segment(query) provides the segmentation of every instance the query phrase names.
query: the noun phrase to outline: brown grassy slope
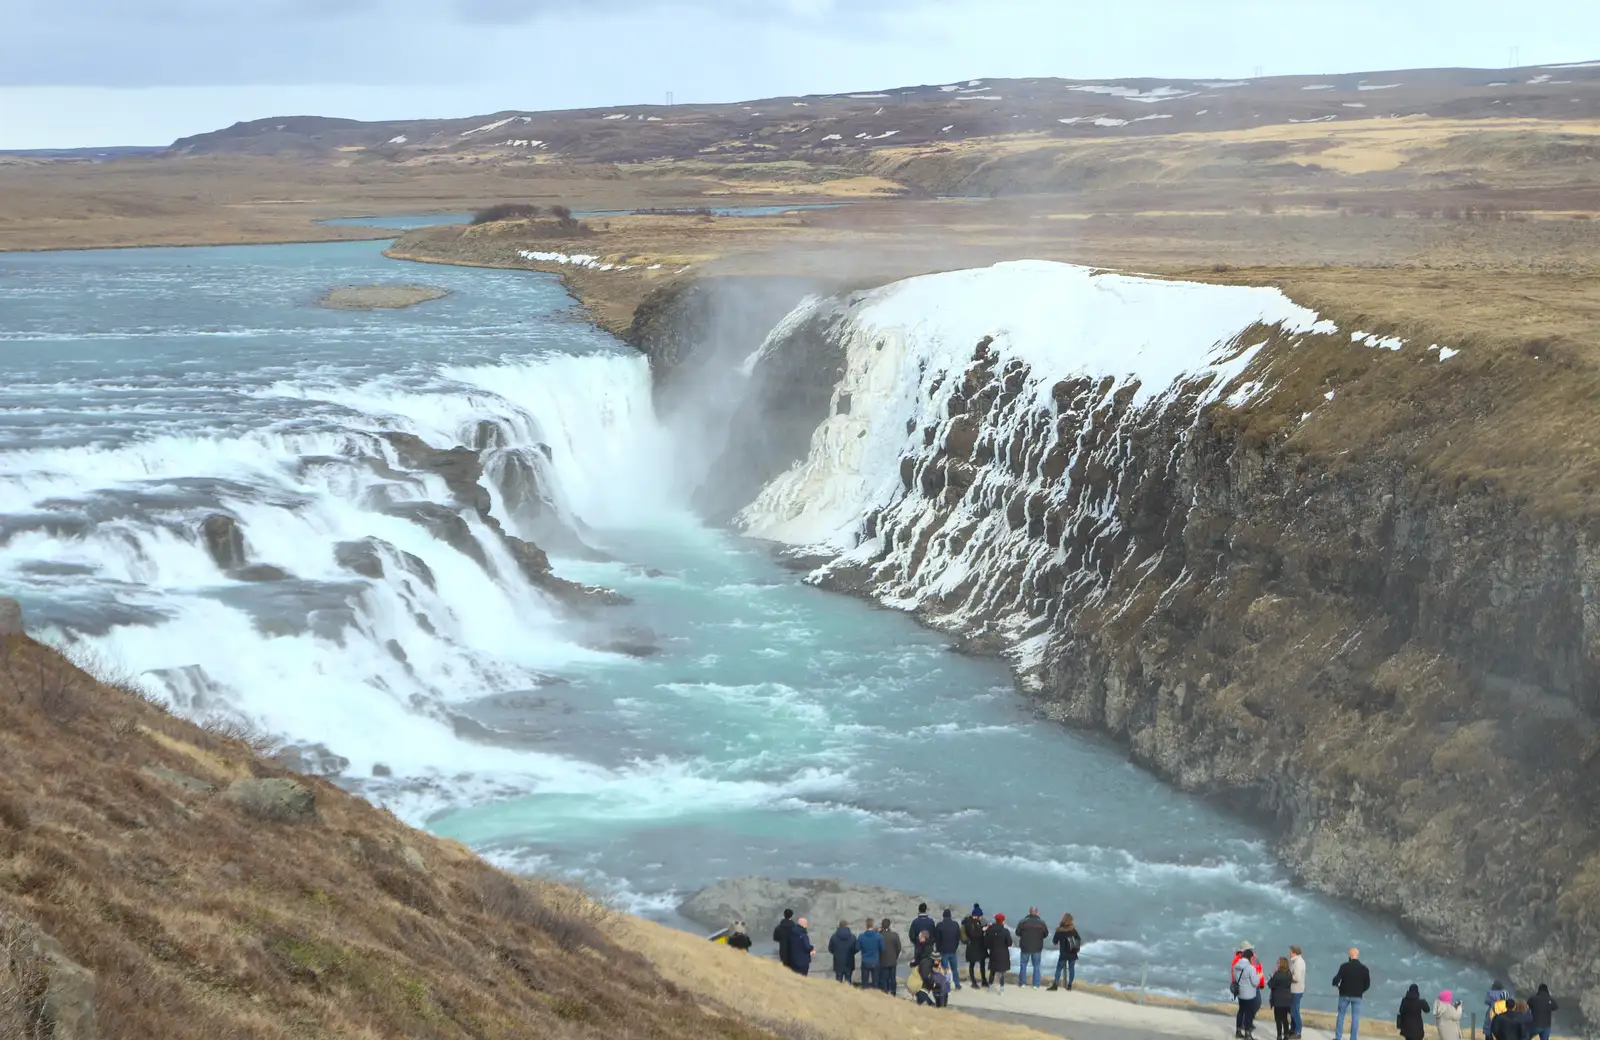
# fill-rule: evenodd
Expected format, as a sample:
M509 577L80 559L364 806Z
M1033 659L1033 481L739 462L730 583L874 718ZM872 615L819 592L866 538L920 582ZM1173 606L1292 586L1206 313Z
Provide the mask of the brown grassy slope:
M11 933L26 921L57 937L71 957L97 974L100 1033L120 1040L323 1037L720 1037L753 1040L774 1035L665 981L648 962L602 935L603 914L567 889L515 880L457 846L409 829L388 814L320 780L300 779L316 792L320 821L302 824L254 819L214 795L189 792L144 771L159 766L222 786L240 776L281 774L238 744L166 714L127 692L98 683L47 648L14 636L4 643L0 683L0 920Z
M506 875L461 846L406 827L391 815L317 778L294 778L315 791L319 820L299 823L256 820L214 794L194 791L153 774L165 769L220 788L237 778L286 775L241 743L172 716L123 688L98 681L47 647L13 636L0 647L0 962L0 1038L32 1038L41 978L26 960L8 963L7 950L26 950L28 934L40 929L62 942L69 957L96 973L99 1034L118 1040L216 1040L230 1038L576 1037L754 1040L853 1040L867 1024L913 1038L948 1034L951 1019L921 1014L909 1004L797 977L777 966L646 921L611 913L570 888ZM1039 1040L1031 1029L993 1027L996 1040Z
M1481 481L1530 506L1536 514L1591 520L1600 518L1600 430L1592 420L1593 403L1600 399L1600 284L1593 277L1552 273L1327 269L1189 272L1194 279L1279 285L1291 297L1336 321L1343 332L1363 331L1400 336L1409 344L1399 352L1335 343L1278 358L1266 376L1274 389L1262 403L1237 414L1247 431L1258 438L1288 437L1291 446L1324 461L1331 472L1372 452L1400 450L1447 486ZM1435 343L1461 351L1444 363L1427 349ZM1317 422L1301 424L1301 415L1316 410Z

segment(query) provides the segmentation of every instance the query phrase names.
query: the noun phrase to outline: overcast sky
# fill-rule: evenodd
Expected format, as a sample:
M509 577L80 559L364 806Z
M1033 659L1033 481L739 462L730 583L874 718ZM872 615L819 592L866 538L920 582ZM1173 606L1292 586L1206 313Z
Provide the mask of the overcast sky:
M1522 65L1600 59L1600 0L1131 0L483 0L0 0L0 149L158 143L252 118L304 114L380 119L654 102L672 90L679 102L732 100L1009 76L1120 77L1248 77L1259 65L1268 76L1456 65L1504 67L1515 45Z

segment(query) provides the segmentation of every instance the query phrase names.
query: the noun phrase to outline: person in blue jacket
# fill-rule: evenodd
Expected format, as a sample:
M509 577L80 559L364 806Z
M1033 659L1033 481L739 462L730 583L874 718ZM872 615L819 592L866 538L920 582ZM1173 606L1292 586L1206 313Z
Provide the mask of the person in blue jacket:
M868 989L878 988L877 972L884 944L882 937L877 930L873 919L867 919L863 932L856 938L860 955L861 987Z
M814 950L808 932L808 921L804 918L797 918L789 936L789 965L792 970L803 976L808 975Z
M847 921L841 920L838 928L829 941L828 950L832 957L836 982L849 984L853 982L857 953L859 949L856 937L849 927Z

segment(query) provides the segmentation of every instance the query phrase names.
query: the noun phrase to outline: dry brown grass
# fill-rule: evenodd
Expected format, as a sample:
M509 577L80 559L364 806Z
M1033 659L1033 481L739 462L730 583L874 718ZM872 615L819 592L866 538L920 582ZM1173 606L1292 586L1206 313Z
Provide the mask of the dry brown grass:
M7 664L0 672L0 886L0 989L0 1036L27 1036L16 1023L37 1012L37 975L15 954L35 927L59 939L69 956L96 973L101 1034L118 1040L347 1037L717 1037L752 1040L774 1034L667 980L616 935L608 910L561 886L513 878L450 843L410 830L390 815L318 779L300 778L317 793L320 821L309 824L255 821L219 798L169 785L143 771L161 766L221 785L240 775L283 775L240 743L164 713L135 695L98 683L48 648L14 636L3 644ZM86 710L52 711L43 690L82 694Z

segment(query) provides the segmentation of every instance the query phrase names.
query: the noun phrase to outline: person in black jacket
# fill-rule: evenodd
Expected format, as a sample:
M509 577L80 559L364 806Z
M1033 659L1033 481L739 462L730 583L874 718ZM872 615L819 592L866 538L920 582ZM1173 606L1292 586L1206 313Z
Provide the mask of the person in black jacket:
M1526 1003L1519 1001L1494 1017L1491 1029L1492 1040L1530 1040L1532 1016Z
M725 943L731 948L745 952L749 951L752 945L752 941L747 933L745 923L741 921L735 921L730 930Z
M1343 1029L1347 1011L1351 1017L1350 1040L1359 1040L1359 1026L1362 998L1372 984L1369 969L1359 961L1359 948L1351 947L1348 952L1348 959L1339 969L1331 983L1338 990L1339 997L1336 1018L1334 1040L1343 1040Z
M789 944L789 938L794 926L793 917L795 912L791 909L784 909L782 918L774 930L772 938L777 945L779 961L786 967L790 967Z
M832 957L836 983L852 984L856 965L856 956L859 951L859 946L855 935L850 929L847 921L841 920L838 929L829 940L828 951Z
M924 953L928 952L924 947L920 938L925 931L931 940L935 932L936 925L933 919L928 914L928 907L927 903L920 903L919 908L919 914L913 921L908 933L913 943L913 963L921 959Z
M807 919L799 918L794 923L787 937L787 943L789 950L789 959L788 964L791 970L801 975L808 975L815 950L809 938Z
M1537 993L1527 1002L1532 1016L1532 1033L1542 1040L1550 1040L1554 1012L1560 1007L1550 994L1547 984L1541 983L1538 987Z
M1276 966L1276 970L1268 980L1269 1001L1273 1012L1276 1029L1276 1040L1287 1040L1292 1034L1290 1019L1293 979L1289 959L1285 957L1279 957Z
M988 988L990 983L987 968L987 948L986 929L983 912L980 905L974 904L972 913L962 924L963 937L966 943L969 980L974 988Z
M934 933L935 946L939 957L941 970L949 974L956 989L960 988L957 956L962 940L962 928L953 918L951 909L943 909L942 920L935 926Z
M1420 996L1419 986L1412 983L1400 1004L1396 1019L1396 1026L1404 1040L1425 1040L1425 1028L1424 1015L1431 1014L1432 1009L1428 1002Z
M1010 949L1014 945L1012 933L1005 925L1005 915L997 912L993 922L986 931L987 953L987 970L991 979L998 980L999 986L1003 994L1005 977L1011 966Z

